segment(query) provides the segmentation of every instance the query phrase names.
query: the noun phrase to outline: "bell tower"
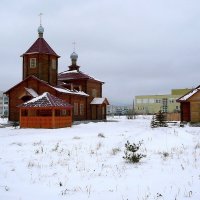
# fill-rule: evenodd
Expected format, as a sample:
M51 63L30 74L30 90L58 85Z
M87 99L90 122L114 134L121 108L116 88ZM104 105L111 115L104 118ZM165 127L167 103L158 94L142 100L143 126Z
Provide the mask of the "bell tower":
M38 28L38 38L28 50L21 56L23 59L23 80L28 77L28 76L33 75L40 79L45 81L51 85L56 86L57 84L58 64L58 58L61 56L58 56L45 40L43 37L44 29L41 23L41 15L43 14L40 14L40 25Z

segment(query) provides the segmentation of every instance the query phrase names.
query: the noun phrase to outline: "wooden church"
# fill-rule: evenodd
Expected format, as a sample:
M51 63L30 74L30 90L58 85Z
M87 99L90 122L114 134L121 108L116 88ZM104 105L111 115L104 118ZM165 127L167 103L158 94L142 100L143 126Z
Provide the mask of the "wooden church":
M102 88L103 82L92 77L82 72L77 64L78 55L74 52L70 56L72 63L65 72L58 73L58 60L60 56L55 52L43 38L44 29L41 24L38 29L38 38L33 44L21 57L23 58L22 69L23 76L22 81L17 84L4 93L9 97L9 121L19 121L20 117L20 106L34 98L36 98L46 92L64 101L72 106L72 121L81 120L106 120L106 106L110 103L108 103L107 99L102 97ZM33 107L35 106L31 104Z

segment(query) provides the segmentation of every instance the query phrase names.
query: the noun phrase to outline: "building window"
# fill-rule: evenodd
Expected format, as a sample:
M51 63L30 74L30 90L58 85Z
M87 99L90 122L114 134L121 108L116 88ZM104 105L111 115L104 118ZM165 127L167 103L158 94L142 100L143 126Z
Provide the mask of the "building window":
M74 115L78 115L78 103L74 103Z
M96 89L92 89L92 95L93 97L97 97L97 90Z
M139 104L142 103L142 99L137 99L136 102L137 103Z
M149 99L149 103L152 104L154 103L154 99Z
M52 69L56 69L56 59L52 59L51 61L51 65Z
M157 103L161 103L161 100L160 99L156 99L155 102Z
M70 116L70 110L66 110L65 109L61 110L55 110L55 115L56 117L63 116Z
M35 68L37 63L36 62L36 58L30 58L30 68Z
M84 115L84 104L80 104L80 115Z
M171 98L170 100L169 98L169 103L175 103L175 99Z
M148 103L148 99L143 99L143 103L145 104Z

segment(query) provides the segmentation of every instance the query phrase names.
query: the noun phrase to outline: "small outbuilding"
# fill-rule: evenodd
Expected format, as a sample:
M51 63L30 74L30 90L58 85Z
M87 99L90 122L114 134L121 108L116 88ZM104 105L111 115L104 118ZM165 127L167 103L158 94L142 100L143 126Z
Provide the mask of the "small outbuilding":
M18 106L20 109L20 128L56 128L71 127L72 123L72 106L68 103L61 99L55 96L54 96L47 92L46 92L41 95L34 98Z
M181 115L181 121L190 122L200 122L200 86L197 87L193 89L189 92L178 99L176 101L180 103Z
M107 99L108 98L97 98L97 97L93 99L90 104L91 105L92 115L92 120L105 120L106 118L106 106L110 104L109 103Z

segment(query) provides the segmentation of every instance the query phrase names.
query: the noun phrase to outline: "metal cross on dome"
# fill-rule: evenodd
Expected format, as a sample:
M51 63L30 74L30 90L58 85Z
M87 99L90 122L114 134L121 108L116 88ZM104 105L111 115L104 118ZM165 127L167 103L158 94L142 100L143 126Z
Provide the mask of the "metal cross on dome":
M39 14L40 20L40 27L42 24L42 17L43 13L41 13Z
M75 53L75 48L76 42L75 41L71 44L73 44L73 50Z

